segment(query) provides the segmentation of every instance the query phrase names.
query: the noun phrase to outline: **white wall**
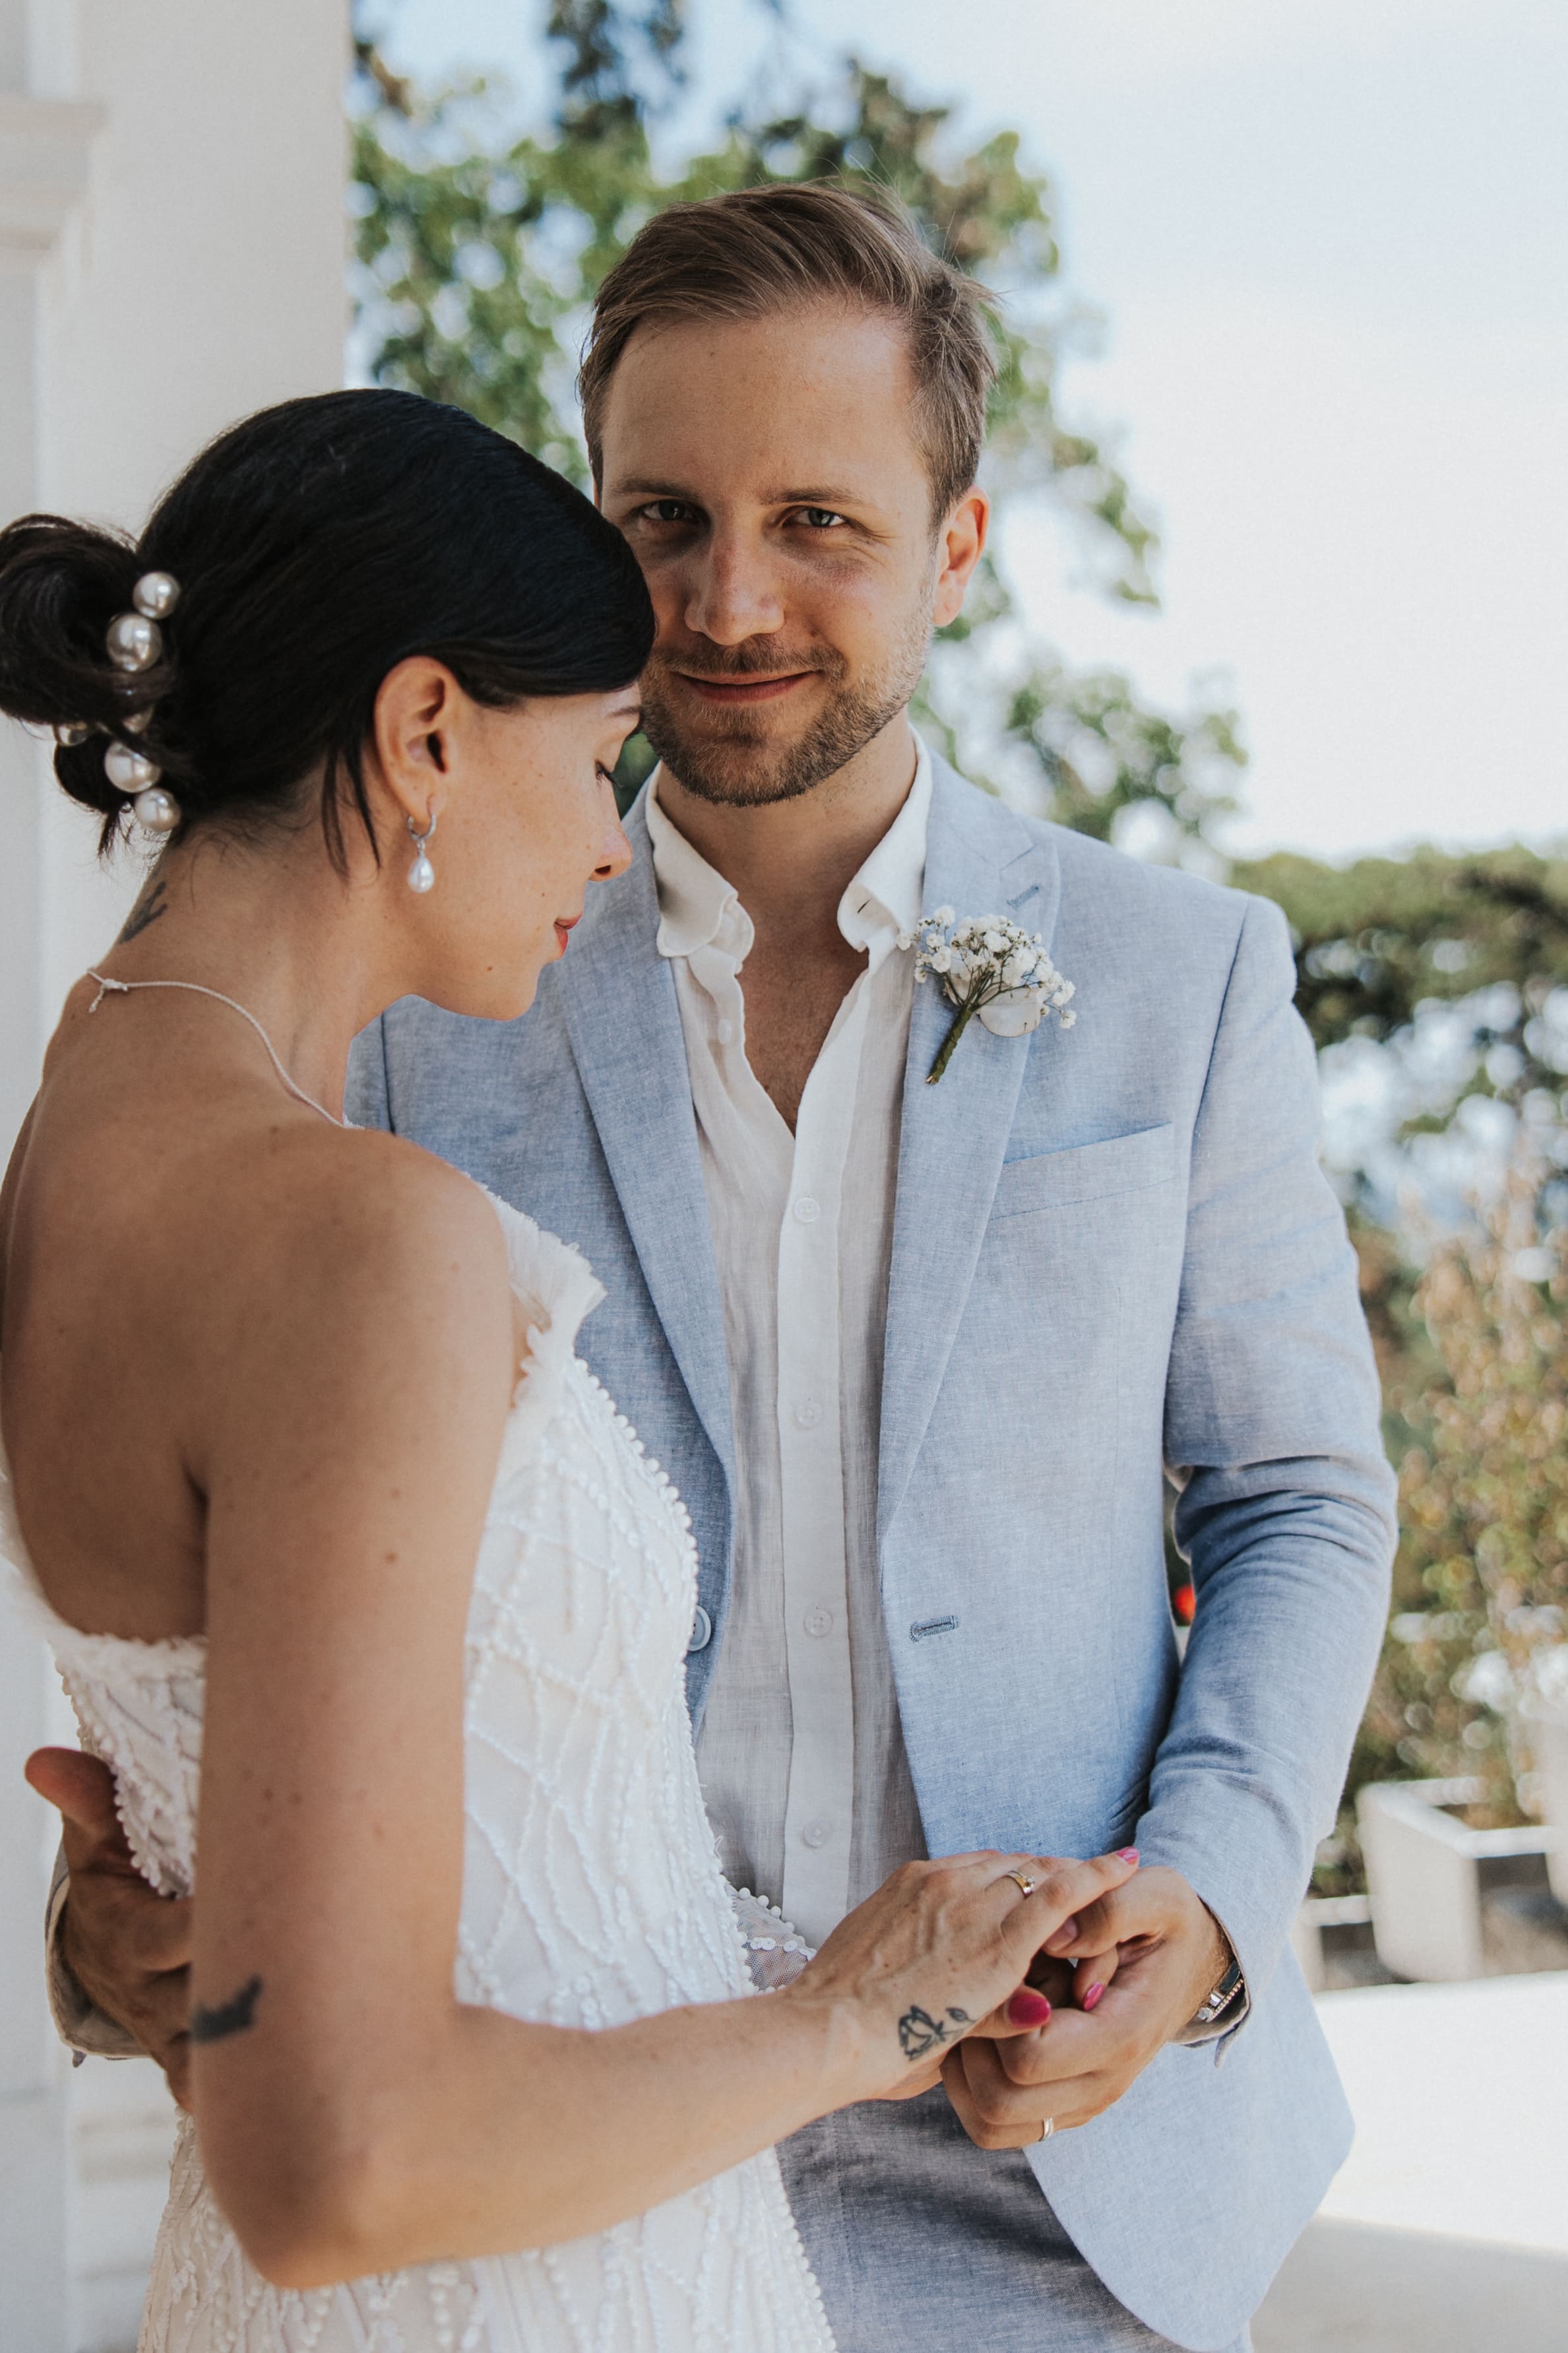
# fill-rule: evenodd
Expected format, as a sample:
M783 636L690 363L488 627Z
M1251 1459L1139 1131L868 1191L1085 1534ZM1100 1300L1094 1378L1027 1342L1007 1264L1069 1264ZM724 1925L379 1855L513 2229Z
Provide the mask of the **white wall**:
M0 518L43 507L139 527L157 492L212 433L258 406L341 382L344 320L342 89L348 41L345 0L0 0ZM59 1725L40 1647L0 1608L0 2353L96 2353L131 2341L109 2298L80 2284L103 2251L71 2243L73 2213L88 2212L70 2179L67 2068L48 2032L41 2000L38 1941L48 1840L44 1810L20 1783L20 1759ZM7 1149L35 1086L39 1057L65 989L111 938L138 879L133 860L99 870L92 823L58 792L42 746L0 721L0 1149ZM87 2069L78 2080L73 2108L91 2110Z

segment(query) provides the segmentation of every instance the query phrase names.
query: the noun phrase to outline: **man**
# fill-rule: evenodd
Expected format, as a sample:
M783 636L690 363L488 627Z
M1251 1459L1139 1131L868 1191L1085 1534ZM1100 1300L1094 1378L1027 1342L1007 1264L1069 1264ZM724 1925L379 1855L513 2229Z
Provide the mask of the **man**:
M986 504L974 484L989 369L976 293L898 220L836 191L752 190L659 216L604 285L583 380L598 496L642 560L660 624L644 689L647 731L663 763L629 821L635 865L595 900L527 1020L498 1029L405 1002L362 1041L350 1108L439 1151L584 1249L609 1293L583 1335L586 1356L688 1501L702 1561L689 1682L706 1793L727 1871L779 1904L814 1942L904 1858L982 1845L1084 1853L1137 1841L1144 1867L1068 1951L1120 1960L1070 1979L1049 2023L1005 2046L962 2045L938 2094L826 2119L783 2150L787 2182L844 2353L1231 2348L1345 2150L1349 2121L1287 1940L1318 1839L1329 1826L1383 1624L1391 1530L1373 1381L1342 1221L1316 1165L1314 1080L1283 923L1273 908L1018 818L920 747L906 715L932 629L955 617L984 541ZM184 1926L130 1886L90 1822L75 1830L63 1950L82 1985L177 2064ZM1017 923L1076 986L1077 1022L1005 1036L972 1023L937 1085L925 1082L953 1015L900 943L936 906ZM1180 1672L1166 1599L1161 1509L1168 1463L1199 1609Z

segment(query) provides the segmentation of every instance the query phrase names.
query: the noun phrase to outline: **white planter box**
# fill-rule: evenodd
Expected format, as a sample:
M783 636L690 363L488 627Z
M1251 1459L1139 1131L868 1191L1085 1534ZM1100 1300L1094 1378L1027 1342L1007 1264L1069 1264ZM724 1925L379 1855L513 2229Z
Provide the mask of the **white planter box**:
M1547 1871L1552 1892L1559 1903L1568 1907L1568 1710L1529 1701L1520 1710L1542 1790L1545 1820L1552 1838L1547 1849Z
M1552 1853L1552 1832L1537 1827L1485 1831L1469 1830L1442 1809L1473 1803L1481 1796L1481 1784L1468 1778L1369 1785L1358 1798L1358 1825L1366 1868L1375 1943L1380 1960L1396 1976L1416 1981L1463 1981L1485 1975L1479 1865L1494 1858Z
M1292 1947L1310 1989L1316 1995L1329 1984L1323 1932L1329 1930L1360 1928L1369 1922L1371 1915L1368 1899L1361 1894L1336 1898L1308 1897L1300 1907L1291 1933Z

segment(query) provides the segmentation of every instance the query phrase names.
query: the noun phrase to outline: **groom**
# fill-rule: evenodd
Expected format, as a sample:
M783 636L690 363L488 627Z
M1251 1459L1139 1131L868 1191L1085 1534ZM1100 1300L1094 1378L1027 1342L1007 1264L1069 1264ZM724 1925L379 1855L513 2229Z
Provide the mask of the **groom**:
M1273 907L1013 814L921 745L906 715L933 628L955 617L984 540L986 502L973 486L990 369L974 291L902 225L839 192L775 187L676 208L649 224L603 287L583 385L599 497L640 557L660 620L645 688L646 730L663 764L630 817L631 871L600 892L525 1021L498 1028L404 1001L360 1041L349 1108L448 1157L583 1249L609 1292L581 1345L692 1511L702 1577L688 1667L704 1789L727 1872L780 1904L814 1942L904 1858L984 1845L1083 1854L1136 1841L1144 1867L1081 1939L1121 1958L1102 1996L1087 1973L1041 2031L952 2054L942 2092L826 2119L782 2150L788 2188L844 2353L1100 2353L1244 2347L1249 2316L1346 2150L1350 2123L1288 1940L1318 1840L1330 1825L1384 1621L1392 1500L1351 1252L1315 1154L1315 1084L1284 924ZM899 941L938 904L1037 932L1076 991L1076 1022L1009 1037L972 1023L937 1086L925 1082L952 1014ZM178 2028L182 1933L79 1867L63 1947L81 1981L160 2048ZM1199 1604L1184 1666L1173 1639L1161 1535L1166 1465Z

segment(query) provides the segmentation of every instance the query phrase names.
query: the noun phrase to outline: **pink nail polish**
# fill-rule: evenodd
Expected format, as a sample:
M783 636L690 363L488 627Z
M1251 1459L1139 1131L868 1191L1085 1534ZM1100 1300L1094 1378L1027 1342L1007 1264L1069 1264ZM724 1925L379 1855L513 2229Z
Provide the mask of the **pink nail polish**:
M1081 2000L1081 2008L1086 2012L1090 2012L1097 2007L1106 1989L1103 1984L1098 1982L1091 1985L1086 1991Z
M1026 1988L1016 1992L1011 1999L1008 2007L1009 2022L1023 2030L1030 2030L1045 2026L1053 2012L1049 2000L1032 1989Z
M1117 1859L1134 1864L1138 1863L1140 1858L1138 1849L1130 1847L1117 1851Z

